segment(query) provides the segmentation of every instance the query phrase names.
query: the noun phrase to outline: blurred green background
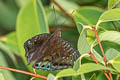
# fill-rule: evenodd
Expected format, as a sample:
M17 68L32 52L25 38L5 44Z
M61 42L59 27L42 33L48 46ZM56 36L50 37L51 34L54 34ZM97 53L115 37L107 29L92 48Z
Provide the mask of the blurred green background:
M3 66L18 69L28 71L32 71L31 66L29 66L26 64L25 53L23 46L24 41L25 41L33 36L34 36L41 33L50 32L54 32L57 26L62 28L62 37L66 40L68 40L76 49L77 47L77 43L79 35L75 23L56 6L52 1L49 0L34 0L39 2L34 2L33 0L0 0L0 66ZM99 11L99 14L103 13L101 12L107 9L107 0L56 0L56 1L67 13L71 14L72 10L78 9L82 8L81 9L85 10L81 7L90 6ZM20 79L29 80L30 78L30 76L18 73L0 69L0 80L22 80ZM49 72L47 71L38 70L39 73L47 76ZM34 17L37 15L33 13L36 12L38 13L37 17ZM54 74L55 74L58 72L50 71ZM40 9L38 12L33 9ZM40 21L39 23L39 24L35 22ZM53 4L55 8L54 10L53 8ZM41 18L41 15L45 16ZM98 74L102 75L104 74L100 73ZM43 80L39 78L38 80ZM40 22L44 21L41 24ZM40 24L40 27L37 26ZM36 19L39 18L39 20Z

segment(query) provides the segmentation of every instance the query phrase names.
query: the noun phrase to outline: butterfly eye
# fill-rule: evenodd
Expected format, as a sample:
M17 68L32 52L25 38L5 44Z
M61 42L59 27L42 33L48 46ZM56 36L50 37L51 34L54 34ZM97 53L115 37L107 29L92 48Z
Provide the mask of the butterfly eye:
M28 45L27 43L29 49L33 48L32 47L32 45L31 41L28 41Z

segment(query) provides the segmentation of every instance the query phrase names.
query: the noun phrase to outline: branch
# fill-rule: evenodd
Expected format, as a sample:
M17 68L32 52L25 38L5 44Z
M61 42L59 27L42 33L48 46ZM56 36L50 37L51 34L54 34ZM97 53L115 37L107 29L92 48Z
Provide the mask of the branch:
M106 67L109 67L109 65L108 65L106 57L102 46L98 36L96 30L95 26L94 28L93 26L92 29L95 35L99 45L101 51L104 58L105 63ZM108 71L109 75L111 79L112 80L113 80L112 76L109 70Z
M55 0L51 0L51 2L53 2L60 10L70 18L73 22L74 24L75 22L72 16L65 11Z
M61 30L64 30L62 31L67 30L73 30L77 28L73 26L61 26ZM50 27L50 32L55 32L56 28L57 27L52 27L51 29Z
M28 72L24 71L11 68L0 66L0 69L4 69L16 72L26 74L27 75L31 75L31 76L40 78L47 79L47 77L41 75Z
M93 54L93 53L90 52L89 54L92 59L97 63L95 64L100 64L96 59ZM102 70L107 78L109 79L107 80L111 80L107 73L106 74L105 70Z
M117 32L119 32L119 31L114 22L112 20L112 23Z

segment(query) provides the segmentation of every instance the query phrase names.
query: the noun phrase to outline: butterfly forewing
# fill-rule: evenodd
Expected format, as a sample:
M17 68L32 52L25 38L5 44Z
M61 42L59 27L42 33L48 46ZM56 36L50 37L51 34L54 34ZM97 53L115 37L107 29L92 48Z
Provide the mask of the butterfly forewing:
M26 53L25 55L26 57L29 65L32 61L31 60L34 54L39 50L41 46L44 42L50 35L51 34L46 33L44 34L37 35L28 40L24 43L24 46Z

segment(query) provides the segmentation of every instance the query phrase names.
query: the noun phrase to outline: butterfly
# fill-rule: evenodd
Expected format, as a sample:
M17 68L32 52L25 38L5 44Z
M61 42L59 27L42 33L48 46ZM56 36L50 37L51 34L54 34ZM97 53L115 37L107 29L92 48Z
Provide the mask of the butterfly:
M26 51L25 56L27 59L28 64L31 64L31 62L34 62L33 67L34 68L36 69L49 70L47 71L52 70L60 70L73 67L74 64L77 58L80 56L78 51L74 48L73 47L70 43L62 38L61 37L61 30L59 27L55 32L51 34L47 33L37 35L28 40L24 43L25 53Z

